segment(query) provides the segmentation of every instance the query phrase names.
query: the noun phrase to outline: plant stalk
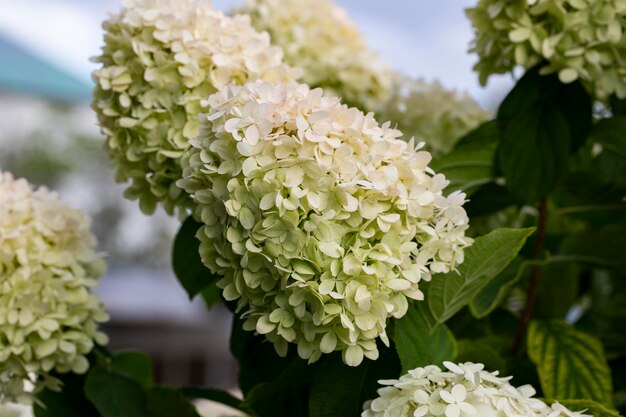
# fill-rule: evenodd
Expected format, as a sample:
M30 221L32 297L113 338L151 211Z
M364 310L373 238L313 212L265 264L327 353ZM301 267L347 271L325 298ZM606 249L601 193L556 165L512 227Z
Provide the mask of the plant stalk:
M541 265L533 265L531 272L531 277L526 302L516 335L514 342L511 349L511 353L515 356L519 353L528 329L528 326L531 319L534 308L541 275ZM538 207L539 214L537 234L534 249L534 257L539 258L544 250L547 221L548 214L547 197L545 197L540 200Z

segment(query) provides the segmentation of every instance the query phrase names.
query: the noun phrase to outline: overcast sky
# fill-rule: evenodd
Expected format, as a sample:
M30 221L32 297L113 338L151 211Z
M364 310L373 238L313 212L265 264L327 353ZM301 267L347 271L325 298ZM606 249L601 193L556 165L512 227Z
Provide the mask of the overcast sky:
M438 79L447 87L468 91L484 105L492 105L513 85L509 77L492 78L487 88L482 89L478 84L476 75L471 70L475 57L466 53L471 36L470 24L464 15L463 9L473 4L477 0L335 0L347 9L352 19L356 21L371 47L380 53L383 59L402 72L431 80ZM88 61L88 57L97 53L101 43L101 22L109 11L117 10L119 0L0 0L0 32L84 80L88 82L93 65ZM213 0L214 6L225 11L241 2L237 0Z

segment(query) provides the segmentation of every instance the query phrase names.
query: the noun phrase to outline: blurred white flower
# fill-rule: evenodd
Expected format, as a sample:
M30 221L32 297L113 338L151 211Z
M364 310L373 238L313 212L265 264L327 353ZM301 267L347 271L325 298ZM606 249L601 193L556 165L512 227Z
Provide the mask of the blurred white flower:
M321 87L328 93L341 97L342 101L365 110L371 110L388 96L392 78L392 72L367 45L355 24L348 17L346 11L329 0L249 0L244 7L236 9L235 13L243 13L250 16L252 25L259 31L266 31L270 34L272 43L281 47L285 52L285 61L303 71L303 81L312 87Z
M78 211L67 206L45 188L34 190L24 179L16 180L9 173L0 173L0 402L12 400L27 401L31 391L46 387L56 387L58 382L48 375L50 371L84 373L89 365L86 356L94 347L94 343L105 344L108 338L97 329L98 324L108 319L102 301L89 290L97 285L97 278L104 273L105 266L101 256L94 251L96 242L90 231L90 219Z

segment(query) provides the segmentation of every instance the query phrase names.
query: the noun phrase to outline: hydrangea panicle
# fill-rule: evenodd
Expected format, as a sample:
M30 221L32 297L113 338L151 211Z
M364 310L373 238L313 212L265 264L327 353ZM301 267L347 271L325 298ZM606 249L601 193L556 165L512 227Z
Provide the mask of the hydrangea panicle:
M281 48L270 46L269 35L256 32L250 25L249 18L244 16L228 17L197 0L123 0L121 12L110 17L103 25L105 32L102 53L93 59L103 66L92 73L96 85L92 107L96 111L102 131L106 136L106 148L116 170L116 179L120 182L131 181L125 195L131 199L139 199L141 210L147 213L153 212L159 202L169 214L187 205L186 195L174 185L181 175L180 158L189 145L189 139L197 136L199 127L197 116L203 109L200 101L228 83L243 83L259 79L274 82L289 82L294 80L294 72L282 62Z
M483 364L466 363L460 364L444 362L445 369L432 365L411 370L397 380L382 380L378 382L385 387L378 389L378 398L365 402L362 417L432 417L436 416L461 417L594 417L580 412L572 412L558 402L550 406L539 399L533 398L535 391L531 385L516 387L510 384L510 377L504 378L498 376L498 372L486 372Z
M386 124L380 127L372 115L341 104L338 98L323 95L322 89L310 89L305 85L277 85L260 82L240 86L230 86L210 97L200 136L184 159L183 179L178 184L192 195L197 206L194 214L204 225L199 232L201 257L210 270L224 277L219 283L227 300L236 300L246 320L245 328L266 335L280 353L286 352L288 342L296 343L300 357L314 361L323 353L342 351L346 364L357 365L365 358L377 358L376 337L387 343L386 322L389 317L403 317L408 307L407 299L423 300L419 282L431 279L432 274L450 271L463 260L463 250L472 240L464 235L469 223L464 209L465 195L457 191L445 196L443 191L448 181L428 167L431 155L400 139L402 133Z
M556 73L564 84L579 79L597 99L603 100L614 93L620 98L626 98L626 1L622 0L534 0L510 2L505 0L478 0L478 5L466 11L475 29L476 35L470 50L478 54L479 60L475 67L480 77L481 84L485 84L489 75L510 72L517 66L529 68L544 60L548 64L541 69L543 73Z
M98 324L108 320L102 301L90 291L106 268L101 255L95 252L96 241L90 230L90 219L77 210L67 206L45 188L34 189L23 179L15 180L9 173L0 173L0 402L17 400L26 401L32 393L43 387L56 387L58 382L48 375L50 371L84 373L89 365L86 356L94 347L94 343L103 344L107 342L106 335L98 330Z
M371 110L388 96L392 81L392 72L366 44L355 23L350 20L345 10L337 5L331 0L249 0L244 7L236 9L235 13L243 13L250 16L252 25L259 31L267 31L270 35L273 44L282 47L285 52L285 60L291 65L304 71L302 81L313 87L321 87L328 93L341 97L344 102L364 109Z

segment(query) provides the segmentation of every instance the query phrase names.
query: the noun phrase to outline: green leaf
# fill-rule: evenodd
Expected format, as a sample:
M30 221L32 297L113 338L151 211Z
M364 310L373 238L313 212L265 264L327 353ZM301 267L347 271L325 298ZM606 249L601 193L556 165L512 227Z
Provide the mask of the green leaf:
M485 369L489 371L499 371L501 375L506 375L506 362L498 350L494 347L494 343L488 338L482 338L480 339L462 339L458 341L458 353L456 361L460 363L468 362L481 363L485 365Z
M152 417L200 417L194 406L190 403L180 390L174 388L162 386L157 386L148 391L148 398L147 402L149 411Z
M453 271L446 274L440 274L433 276L431 282L423 284L424 301L418 303L424 318L431 329L444 322L464 307L515 258L529 236L534 232L535 228L517 229L500 228L476 239L472 246L465 250L465 262L458 267L458 272Z
M37 401L33 407L35 417L101 417L98 412L85 396L83 388L85 383L85 375L80 375L70 373L64 374L52 375L56 378L60 379L63 384L62 391L52 391L48 389L42 391L37 394Z
M600 120L594 127L591 133L591 137L595 142L599 143L607 150L623 157L626 157L626 116L616 116L611 118Z
M520 280L530 262L525 262L522 257L517 257L502 271L480 291L470 303L470 310L475 318L482 318L487 316L503 302L511 287Z
M402 374L406 373L410 370L429 365L440 365L445 361L453 361L456 355L457 346L454 336L448 328L444 325L439 326L431 333L428 325L424 320L419 310L414 303L411 303L406 315L400 319L395 321L394 336L394 340L399 357L402 364Z
M115 353L112 359L111 366L112 370L117 373L122 374L132 379L138 383L144 388L149 388L153 383L153 376L152 363L150 359L145 353L137 351L123 351Z
M189 216L182 225L177 234L173 246L173 269L179 281L191 299L204 290L215 285L219 277L211 273L202 262L199 252L200 241L195 236L202 225ZM213 296L209 299L214 300Z
M209 388L186 387L181 390L183 394L188 397L198 399L204 399L220 403L230 407L234 409L249 413L248 408L243 405L243 401L229 393L229 392L217 389Z
M89 373L84 387L86 396L92 403L103 417L151 417L148 411L146 393L139 384L132 379L120 374L114 373L100 366L95 366Z
M573 400L559 400L558 402L566 407L570 410L576 412L580 412L584 411L584 414L592 415L594 417L621 417L621 415L616 411L612 409L608 408L601 404L595 401L591 400L579 399ZM552 400L546 400L547 404L551 404L558 401Z
M326 355L320 360L320 364L315 373L311 386L309 402L309 417L361 417L363 402L376 397L376 390L380 388L377 380L396 378L400 375L400 363L394 349L379 347L380 355L376 361L366 360L357 367L350 367L344 364L339 354Z
M566 170L571 137L567 122L561 112L550 104L542 103L521 112L508 122L502 132L502 139L497 152L500 167L506 180L506 185L510 193L522 203L533 203L550 192L556 185L559 178Z
M608 226L600 229L596 229L584 232L569 234L563 241L558 253L553 259L560 261L569 261L609 268L626 273L626 258L624 255L624 249L626 246L626 229L616 226Z
M493 167L493 162L498 136L497 125L495 121L484 123L461 139L453 151L433 161L432 166L435 171L445 174L450 183L448 190L461 190L470 194L481 185L491 182L494 178Z
M472 195L470 199L464 206L469 217L473 222L476 217L489 215L505 209L516 204L506 188L493 182L480 186Z
M562 84L556 75L539 75L542 63L528 71L519 81L500 106L497 118L501 127L501 140L497 152L498 164L507 182L507 187L512 195L522 203L533 203L549 193L556 185L561 176L565 173L570 152L574 152L585 143L592 125L592 104L588 94L579 82Z
M533 321L530 325L528 335L528 351L530 358L537 367L544 396L558 400L573 399L591 399L612 408L612 387L611 374L605 358L601 342L592 336L578 331L566 323L559 321Z
M555 319L565 319L567 314L578 299L579 289L579 283L580 267L575 263L548 263L542 267L541 274L541 278L537 292L534 314L534 318Z
M313 374L313 369L317 364L307 365L307 361L299 358L293 345L285 358L277 355L272 343L268 342L264 336L243 330L242 325L243 321L236 315L233 325L231 337L231 351L239 363L238 384L244 395L247 404L260 417L273 417L279 415L287 415L294 417L307 417L309 385ZM290 375L299 368L299 377L295 379ZM282 378L288 379L284 384Z

